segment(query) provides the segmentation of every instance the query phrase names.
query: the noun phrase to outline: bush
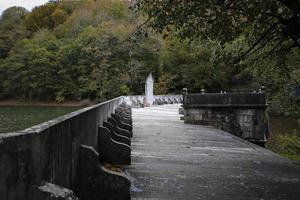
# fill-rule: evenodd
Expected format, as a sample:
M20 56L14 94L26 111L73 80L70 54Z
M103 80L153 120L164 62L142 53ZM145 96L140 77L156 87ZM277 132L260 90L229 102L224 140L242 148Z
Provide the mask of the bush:
M289 135L277 134L271 134L269 138L266 147L274 152L279 154L292 160L296 162L300 163L300 139L299 135Z

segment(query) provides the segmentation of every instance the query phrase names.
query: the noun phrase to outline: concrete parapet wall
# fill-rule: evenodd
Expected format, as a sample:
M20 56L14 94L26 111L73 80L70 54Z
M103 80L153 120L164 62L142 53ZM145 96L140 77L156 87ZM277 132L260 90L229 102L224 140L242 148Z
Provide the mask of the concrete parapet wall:
M265 107L267 106L266 101L265 94L261 93L236 93L238 94L232 93L223 94L217 93L208 93L204 94L192 94L184 95L184 105L190 107L244 107Z
M3 134L0 135L0 200L34 200L32 195L42 182L47 182L74 190L78 189L77 179L79 162L80 149L81 145L87 145L96 149L98 148L97 144L98 138L98 127L103 124L119 105L124 101L124 97L119 97L114 99L76 111L55 119L19 132Z
M269 133L267 112L266 110L267 106L266 102L265 95L261 93L250 93L248 94L185 94L183 106L184 108L184 119L185 123L198 124L212 126L226 131L255 143L262 145L265 143Z

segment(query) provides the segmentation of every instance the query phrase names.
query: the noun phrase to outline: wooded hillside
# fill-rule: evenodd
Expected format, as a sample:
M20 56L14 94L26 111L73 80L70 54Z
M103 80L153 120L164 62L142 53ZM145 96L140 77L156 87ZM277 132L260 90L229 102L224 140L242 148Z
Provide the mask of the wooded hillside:
M243 0L236 4L228 0L226 6L210 4L200 4L191 0L177 6L165 4L158 1L139 1L135 6L126 1L112 0L99 0L63 1L53 1L35 8L30 12L21 7L13 7L4 11L0 20L0 99L13 98L25 100L53 100L57 101L91 99L103 100L120 95L144 93L144 80L151 71L155 78L155 94L180 93L182 88L187 87L190 92L198 92L204 87L208 92L231 91L251 91L264 84L273 108L277 111L299 114L299 97L293 95L300 82L300 54L296 36L297 30L286 36L279 31L285 27L279 24L277 29L267 33L256 47L252 47L268 29L268 25L263 26L264 22L276 23L276 15L287 20L293 11L288 7L271 0L268 5L260 1L243 8ZM223 8L228 13L224 16Z

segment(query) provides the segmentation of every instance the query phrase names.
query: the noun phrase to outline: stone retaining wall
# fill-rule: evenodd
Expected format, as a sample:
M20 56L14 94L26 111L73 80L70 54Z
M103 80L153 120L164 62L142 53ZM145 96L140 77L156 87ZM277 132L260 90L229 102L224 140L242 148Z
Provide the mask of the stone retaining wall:
M226 131L250 141L263 146L267 139L269 133L268 124L268 118L266 109L267 107L265 94L261 93L227 94L208 93L206 94L183 94L184 119L185 123L198 124L212 126Z

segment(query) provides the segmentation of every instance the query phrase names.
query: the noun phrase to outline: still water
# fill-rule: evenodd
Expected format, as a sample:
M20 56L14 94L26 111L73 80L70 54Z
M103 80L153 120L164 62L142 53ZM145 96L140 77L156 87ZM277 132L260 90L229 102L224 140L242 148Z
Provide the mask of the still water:
M10 106L4 105L6 106L0 106L0 133L4 133L9 132L22 130L41 123L55 118L71 112L79 109L82 107L72 107L50 106Z

